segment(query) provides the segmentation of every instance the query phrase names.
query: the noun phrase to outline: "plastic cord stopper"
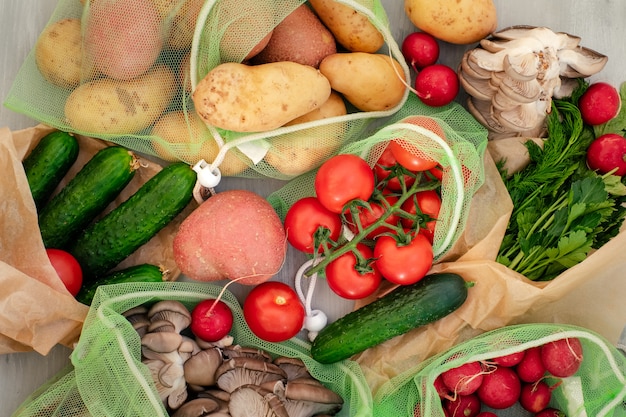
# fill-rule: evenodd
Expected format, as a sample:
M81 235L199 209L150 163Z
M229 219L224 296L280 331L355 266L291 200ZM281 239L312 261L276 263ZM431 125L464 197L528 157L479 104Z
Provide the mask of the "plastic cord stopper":
M202 159L193 166L193 170L197 173L197 177L199 182L203 187L210 188L214 188L220 183L221 179L221 173L218 167L213 167L209 164L203 159Z

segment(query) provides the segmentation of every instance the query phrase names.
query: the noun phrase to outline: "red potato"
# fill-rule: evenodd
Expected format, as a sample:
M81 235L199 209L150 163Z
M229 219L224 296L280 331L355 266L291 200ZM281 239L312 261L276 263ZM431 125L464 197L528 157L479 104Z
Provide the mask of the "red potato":
M271 205L259 195L251 191L243 190L229 190L215 194L194 210L181 224L174 238L173 245L174 260L182 273L192 279L200 281L213 281L225 279L235 280L244 285L255 285L266 281L278 272L284 263L287 244L286 235L281 221Z
M547 371L554 376L562 378L574 375L578 370L583 359L583 349L579 339L575 338L565 338L555 341L546 343L541 348L541 360Z
M618 90L607 82L597 82L590 85L583 95L579 99L578 105L584 122L593 126L605 123L614 118L619 112L621 105L621 99Z
M505 367L496 367L495 369L485 374L481 385L476 393L483 404L494 409L504 409L509 407L516 403L520 397L521 383L519 378L513 368Z
M160 53L164 42L159 12L151 0L136 0L131 2L120 0L104 0L91 3L84 27L84 47L87 66L111 78L121 80L129 80L145 73L152 67Z
M480 386L483 380L483 375L484 373L480 362L469 362L441 373L442 381L448 389L457 395L466 395L473 394Z
M543 381L539 381L534 383L524 383L521 389L519 401L520 405L526 410L533 413L537 413L547 408L551 398L552 389L548 384Z
M477 416L481 409L481 403L477 395L473 394L468 395L458 395L452 400L448 400L444 401L444 406L448 416L453 417L473 417Z
M527 349L523 359L516 367L516 371L520 379L525 382L534 382L543 377L546 371L545 365L543 363L541 357L541 347L538 346Z

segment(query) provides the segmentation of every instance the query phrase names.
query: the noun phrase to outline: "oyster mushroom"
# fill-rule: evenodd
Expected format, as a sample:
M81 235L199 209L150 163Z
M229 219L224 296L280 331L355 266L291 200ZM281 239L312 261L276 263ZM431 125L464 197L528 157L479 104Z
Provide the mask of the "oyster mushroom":
M608 60L606 56L584 47L580 45L581 38L562 32L555 32L545 27L517 26L493 33L491 37L481 40L479 47L466 51L461 60L458 69L460 83L469 96L467 104L468 111L482 124L488 129L490 139L506 138L518 136L543 137L546 131L545 120L551 109L552 97L565 97L575 89L575 79L588 77L602 70Z
M206 417L212 415L212 412L219 409L219 404L212 399L208 398L197 398L187 402L178 408L171 417Z
M237 345L231 345L233 346L228 346L223 349L223 353L225 358L245 357L254 358L260 359L269 362L273 361L271 357L266 351L257 348Z
M178 301L172 300L164 300L156 303L151 307L147 313L148 319L152 322L160 321L164 320L170 322L174 327L176 333L179 333L190 325L191 321L191 314L184 304Z
M181 406L187 398L187 388L184 377L184 373L181 366L177 366L173 364L157 359L151 359L143 362L149 369L161 400L172 409L174 410Z
M274 359L273 363L277 365L284 370L287 375L287 380L291 380L306 377L311 377L311 376L304 363L301 359L297 358L279 356Z
M275 385L274 391L282 400L287 411L290 416L308 417L320 414L335 414L343 407L343 398L333 391L325 387L320 383L312 383L309 381L303 379L289 381L283 385L281 381Z
M216 382L216 372L223 362L223 358L220 349L213 347L215 348L205 349L193 354L190 358L186 360L183 366L185 378L188 384L206 387L214 385Z
M147 333L150 322L147 315L148 309L141 305L130 309L123 313L122 314L131 324L135 330L139 335L140 338Z
M274 364L257 358L235 357L224 362L216 371L216 382L218 387L227 392L231 393L238 387L244 385L259 385L267 381L286 379L287 375L281 368Z
M274 417L299 417L296 415L290 416L283 403L277 395L271 391L256 385L246 384L235 389L231 394L231 399L229 403L229 410L232 417L249 417L253 416Z

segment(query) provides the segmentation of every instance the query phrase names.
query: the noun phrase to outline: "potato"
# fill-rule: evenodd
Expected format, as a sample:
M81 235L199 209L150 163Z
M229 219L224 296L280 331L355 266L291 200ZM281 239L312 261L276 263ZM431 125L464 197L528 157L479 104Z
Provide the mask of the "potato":
M343 142L345 133L340 123L336 124L332 123L324 125L312 127L281 135L271 139L271 147L265 156L265 160L279 172L290 177L302 174L318 167L324 161L338 151ZM319 108L289 122L286 126L324 119L347 114L346 106L341 96L337 92L332 92L328 100Z
M35 58L36 64L43 77L50 83L66 88L74 88L81 82L82 58L82 49L81 26L80 19L67 18L58 21L47 26L39 37L35 46Z
M129 80L147 72L153 66L160 53L163 45L162 20L152 0L99 0L91 3L84 28L84 39L85 63L87 68L92 68L110 78L121 80Z
M404 96L407 86L401 77L404 77L404 72L400 64L393 58L384 54L373 54L362 52L350 52L330 55L321 62L319 70L330 82L332 89L343 94L344 98L357 108L363 111L381 111L390 109L399 104Z
M333 34L338 43L349 51L356 52L366 52L373 53L378 51L384 45L384 38L382 34L375 25L371 23L368 17L358 12L352 8L335 0L309 0L310 4L323 23L326 25Z
M316 68L292 62L284 61L253 66L237 63L224 63L217 66L206 75L197 85L192 97L197 112L206 123L227 130L242 132L257 132L275 129L296 118L317 108L327 100L331 91L329 81Z
M493 0L441 0L437 1L425 0L405 0L404 6L405 12L413 24L419 29L430 34L439 39L455 44L471 44L491 34L497 28L497 14Z
M179 0L151 0L155 5L163 22L169 23L166 26L167 36L165 42L166 47L177 50L190 48L193 38L196 22L201 9L204 4L204 0L186 0L182 2Z
M221 62L245 62L249 60L265 48L272 36L274 27L279 22L275 22L275 11L273 7L273 2L269 2L230 0L220 0L220 22L224 22L222 29L223 33L219 41Z
M252 61L253 64L284 61L291 61L317 68L324 57L337 52L336 43L332 34L322 23L306 4L301 4L274 28L273 33L266 47L257 54Z
M228 190L217 193L198 206L181 224L173 240L174 259L183 274L192 279L200 281L235 280L242 285L255 285L266 281L279 272L284 262L286 253L286 235L281 221L271 205L260 195L248 190Z
M210 163L214 162L219 150L217 142L210 136L210 132L194 111L186 114L182 111L171 111L163 115L154 125L151 134L160 137L176 147L175 152L166 145L155 141L152 146L159 157L167 161L174 161L182 159L189 163L194 164L202 159ZM233 151L228 151L219 167L222 176L234 176L248 168L248 164L238 157ZM185 154L185 158L179 157Z
M148 127L159 118L171 101L175 94L177 86L175 76L171 70L164 65L158 65L145 75L136 79L124 81L102 78L80 85L68 97L65 106L65 117L70 126L77 131L94 134L132 134Z

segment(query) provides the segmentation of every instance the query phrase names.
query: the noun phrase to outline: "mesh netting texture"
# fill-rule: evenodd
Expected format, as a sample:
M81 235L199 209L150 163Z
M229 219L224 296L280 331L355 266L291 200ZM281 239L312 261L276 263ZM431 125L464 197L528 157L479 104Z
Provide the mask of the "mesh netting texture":
M389 119L388 123L366 138L349 143L340 149L338 153L349 153L359 155L373 167L390 140L397 140L412 153L438 162L443 172L441 191L442 204L434 235L433 248L436 260L441 258L452 247L464 230L472 197L484 182L484 171L483 158L487 143L487 134L485 129L459 105L455 103L439 108L426 106L415 96L411 95L401 110ZM317 171L313 171L292 180L283 187L270 195L268 199L283 220L292 204L302 197L314 195L314 178Z
M441 399L434 385L435 378L443 372L469 362L478 361L486 361L564 338L579 338L583 351L583 358L579 369L573 376L562 379L561 383L553 390L550 406L563 411L567 416L626 416L624 405L626 397L626 358L611 344L595 332L573 325L545 323L535 323L506 326L483 334L459 344L447 351L432 357L390 380L378 390L374 399L374 416L423 416L444 417Z
M179 160L192 164L203 160L219 168L223 176L289 179L318 166L345 144L359 137L371 121L392 115L401 107L409 93L407 88L402 99L395 107L378 111L361 111L345 101L346 114L293 124L266 131L236 132L207 125L196 113L191 94L196 84L214 67L225 62L243 63L246 54L288 14L306 2L302 0L256 1L224 0L135 0L131 2L120 0L60 0L49 22L19 71L5 102L7 107L57 129L108 140L133 150L169 161ZM390 31L385 11L378 0L339 0L363 15L383 34L384 42L378 53L394 57L403 70L396 74L406 82L410 80L410 72Z
M151 417L168 415L147 366L141 362L141 350L140 339L136 331L122 313L136 306L152 304L160 300L175 300L181 302L190 309L204 299L217 297L223 289L219 285L187 282L166 282L162 283L132 283L108 285L99 287L84 324L80 339L71 357L73 367L65 370L25 401L13 417L58 417L81 416L107 417L118 416ZM345 361L330 365L323 365L310 358L310 344L296 338L280 343L268 343L256 337L246 325L241 308L234 295L225 290L221 299L232 309L234 320L232 332L235 344L261 349L272 355L298 358L302 359L311 375L344 399L344 406L337 416L372 416L372 397L361 369L355 361Z

